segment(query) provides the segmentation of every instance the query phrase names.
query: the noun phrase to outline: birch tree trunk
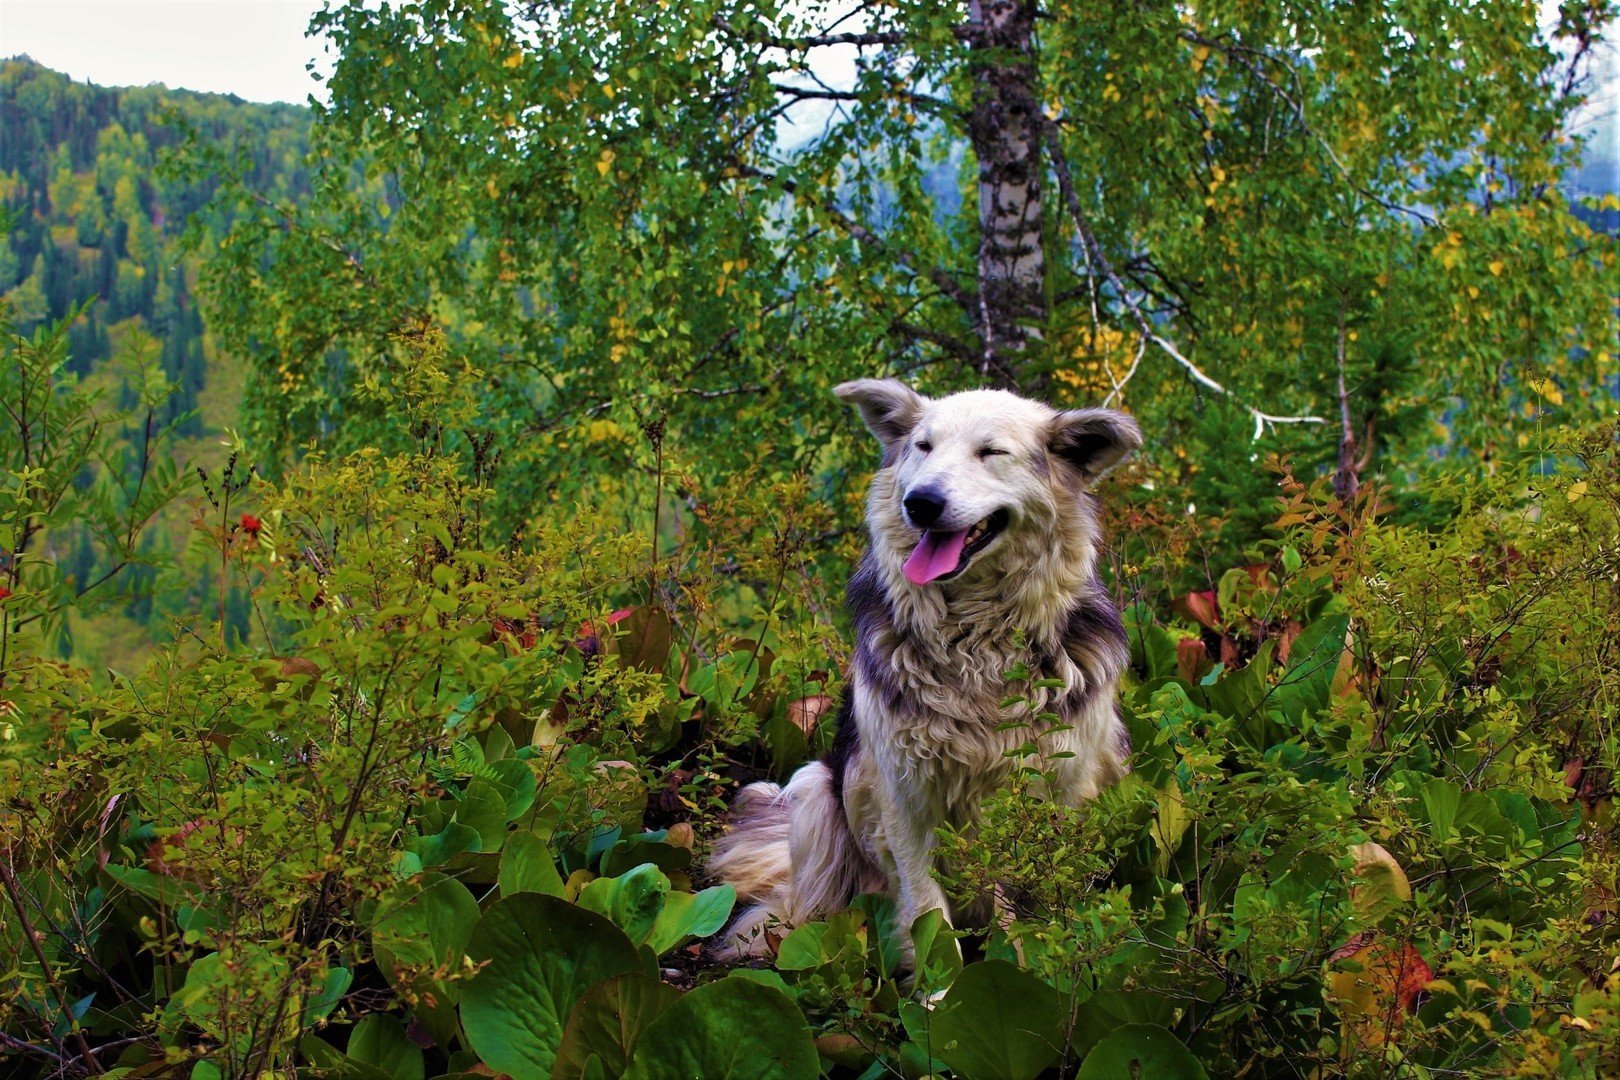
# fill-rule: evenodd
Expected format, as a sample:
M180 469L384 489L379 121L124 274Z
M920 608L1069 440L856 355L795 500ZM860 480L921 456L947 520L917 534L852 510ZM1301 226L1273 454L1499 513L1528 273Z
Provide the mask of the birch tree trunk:
M999 385L1039 392L1045 380L1027 364L1028 345L1041 337L1046 315L1042 238L1040 106L1033 50L1033 26L1037 5L1019 0L971 0L972 44L977 71L975 93L968 131L977 160L980 234L976 323L980 346L979 373Z

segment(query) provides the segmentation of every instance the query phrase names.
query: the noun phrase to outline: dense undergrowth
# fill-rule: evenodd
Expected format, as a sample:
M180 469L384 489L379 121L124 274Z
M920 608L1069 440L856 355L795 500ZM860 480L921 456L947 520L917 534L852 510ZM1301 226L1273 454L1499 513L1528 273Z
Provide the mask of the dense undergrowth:
M1022 780L991 804L975 834L944 837L956 890L997 890L1018 917L957 947L935 916L919 922L916 977L899 970L892 906L878 898L782 937L774 963L727 972L704 962L700 944L726 924L734 897L702 876L702 855L738 782L785 773L825 744L845 648L834 614L839 583L823 541L846 507L821 507L799 481L746 489L644 535L624 535L582 503L573 516L500 530L486 512L500 479L497 449L476 436L465 371L434 341L416 346L397 388L402 450L308 455L271 484L241 454L189 487L161 459L115 454L126 424L64 378L61 327L7 342L1 391L12 424L0 525L9 552L0 604L6 711L0 722L1 1035L9 1075L404 1077L815 1076L1114 1077L1283 1076L1611 1075L1620 1064L1613 775L1620 685L1620 456L1612 426L1550 446L1545 470L1439 482L1410 494L1447 508L1438 525L1408 524L1375 485L1348 505L1276 461L1275 523L1248 563L1211 575L1214 589L1176 594L1193 526L1153 514L1137 474L1105 491L1115 530L1112 577L1131 631L1132 673L1121 700L1136 750L1131 776L1078 813L1042 802ZM51 627L98 596L39 556L65 521L89 521L115 566L137 559L139 530L174 499L194 502L196 542L252 600L256 634L246 645L221 632L220 610L195 612L139 672L92 672L56 661ZM658 460L678 472L679 446L658 444Z

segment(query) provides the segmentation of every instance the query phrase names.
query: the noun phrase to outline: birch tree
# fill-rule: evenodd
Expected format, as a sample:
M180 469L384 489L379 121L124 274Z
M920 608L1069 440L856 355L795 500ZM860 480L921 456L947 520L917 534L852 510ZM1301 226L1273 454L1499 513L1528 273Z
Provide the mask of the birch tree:
M400 4L334 4L313 23L339 56L315 135L322 177L308 207L264 206L214 263L219 312L238 345L262 357L258 412L286 432L363 431L368 406L352 391L387 378L390 331L422 317L450 325L489 382L490 408L527 437L536 461L663 417L695 445L745 446L790 468L813 461L837 415L824 388L842 378L888 371L937 389L990 383L1067 402L1121 404L1141 414L1155 445L1250 469L1251 441L1308 451L1352 478L1366 468L1511 451L1527 426L1590 414L1612 353L1612 238L1591 230L1557 186L1580 147L1566 133L1591 53L1614 12L1607 2L1566 3L1545 23L1535 3L1048 3L783 3L755 0L628 4L427 0Z

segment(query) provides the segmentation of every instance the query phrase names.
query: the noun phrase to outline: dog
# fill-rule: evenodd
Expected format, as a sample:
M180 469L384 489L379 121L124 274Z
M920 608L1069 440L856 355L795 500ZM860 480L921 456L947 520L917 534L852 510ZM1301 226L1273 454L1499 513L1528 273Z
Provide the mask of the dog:
M907 949L913 920L934 908L958 919L936 877L935 829L972 824L983 801L1008 779L1016 762L1006 754L1029 741L1036 714L1055 713L1061 722L1038 740L1054 797L1072 805L1091 798L1126 773L1130 746L1114 700L1129 648L1118 610L1096 577L1100 527L1090 486L1143 442L1131 417L1104 408L1061 411L1004 390L973 390L929 400L896 379L863 379L836 386L837 397L854 404L882 448L882 463L871 484L866 518L870 544L847 586L856 648L830 753L800 768L786 785L751 783L734 800L731 830L717 842L709 863L710 875L733 885L745 907L714 950L723 961L770 954L775 934L846 908L862 892L886 892L894 898ZM1030 679L1010 686L1005 673L1026 664Z

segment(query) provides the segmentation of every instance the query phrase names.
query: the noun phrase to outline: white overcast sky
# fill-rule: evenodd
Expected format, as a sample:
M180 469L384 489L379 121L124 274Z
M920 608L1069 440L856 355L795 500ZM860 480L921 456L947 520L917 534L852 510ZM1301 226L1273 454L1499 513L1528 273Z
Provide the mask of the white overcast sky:
M304 103L309 95L323 92L305 67L313 59L321 73L331 70L320 41L304 37L311 15L321 7L321 0L0 0L0 57L24 54L75 79L110 86L144 85L156 82L175 88L235 94L247 100Z

